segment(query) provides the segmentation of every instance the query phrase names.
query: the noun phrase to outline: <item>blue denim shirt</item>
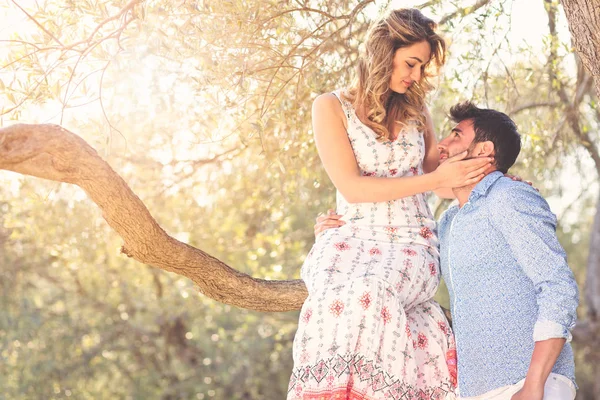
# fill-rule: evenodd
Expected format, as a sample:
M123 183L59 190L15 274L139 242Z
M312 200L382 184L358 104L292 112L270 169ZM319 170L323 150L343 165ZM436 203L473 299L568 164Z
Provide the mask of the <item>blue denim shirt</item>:
M485 177L473 190L467 203L460 209L456 206L449 208L439 222L439 234L442 273L449 290L457 348L458 368L458 386L462 397L478 396L499 387L514 384L525 378L530 364L535 342L552 338L571 338L570 330L574 327L579 295L574 277L566 262L566 255L556 236L556 218L546 202L536 190L524 183L511 180L499 172L493 172ZM574 362L571 344L566 343L552 371L574 380Z

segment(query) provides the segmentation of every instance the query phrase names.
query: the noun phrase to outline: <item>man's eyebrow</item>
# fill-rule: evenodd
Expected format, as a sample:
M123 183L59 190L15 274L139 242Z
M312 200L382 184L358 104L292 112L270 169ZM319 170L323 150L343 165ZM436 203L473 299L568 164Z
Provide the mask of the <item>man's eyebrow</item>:
M463 131L457 127L454 127L452 130L452 132L455 132L462 133Z

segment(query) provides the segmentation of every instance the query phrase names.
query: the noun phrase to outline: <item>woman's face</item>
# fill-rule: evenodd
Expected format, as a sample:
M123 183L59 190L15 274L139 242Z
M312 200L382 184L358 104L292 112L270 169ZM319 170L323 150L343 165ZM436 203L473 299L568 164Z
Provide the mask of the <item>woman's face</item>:
M422 41L406 47L399 48L395 53L393 61L393 69L390 84L390 89L397 93L404 94L413 83L421 80L424 65L429 62L431 55L431 45L426 41Z

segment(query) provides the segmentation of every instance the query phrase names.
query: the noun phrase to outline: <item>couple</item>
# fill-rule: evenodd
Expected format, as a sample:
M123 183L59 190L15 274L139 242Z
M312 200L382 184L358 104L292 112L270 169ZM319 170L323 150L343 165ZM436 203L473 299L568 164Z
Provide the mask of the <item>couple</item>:
M573 353L569 344L578 300L578 290L555 233L556 220L544 199L529 185L504 177L520 152L520 137L514 124L506 114L464 103L452 107L451 115L456 124L450 135L438 144L424 100L432 67L440 67L445 61L445 43L435 32L435 23L413 8L393 11L371 27L365 45L367 54L359 60L357 79L351 88L319 96L313 104L313 124L316 146L327 173L337 189L337 215L331 215L317 224L316 231L324 230L306 258L301 273L310 294L302 308L294 345L294 365L287 399L443 399L572 400L575 396ZM440 267L449 288L454 325L454 334L433 297L439 282ZM441 218L438 230L424 195L430 191L459 200Z

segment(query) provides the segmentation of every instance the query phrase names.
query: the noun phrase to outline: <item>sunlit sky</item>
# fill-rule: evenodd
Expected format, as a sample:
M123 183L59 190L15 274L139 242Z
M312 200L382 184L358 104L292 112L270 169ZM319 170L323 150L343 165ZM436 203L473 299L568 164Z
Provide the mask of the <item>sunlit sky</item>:
M547 19L542 0L517 0L512 3L512 17L510 23L505 27L512 47L516 49L521 45L526 45L539 52L541 59L543 55L543 35L548 32ZM13 38L15 34L26 35L38 32L39 28L11 3L6 6L0 6L0 39L4 40ZM42 105L27 105L23 110L21 120L27 122L49 122L60 123L61 103L49 101ZM152 105L152 94L142 82L155 76L154 66L149 59L144 70L141 70L134 81L123 83L130 85L130 95L148 102L148 108ZM586 183L577 181L571 178L576 174L575 166L572 170L567 169L565 173L574 189L571 194L567 193L562 199L548 199L557 213L572 201L569 197L576 197ZM84 115L88 119L103 120L99 107L93 105L77 108L77 115ZM460 43L456 38L460 35L466 35L464 26L458 23L449 38L453 44L452 52L455 56L461 52ZM185 128L173 133L174 144L188 145L195 133ZM192 90L185 91L185 87L179 86L177 98L183 102L196 103L196 107L202 106ZM16 188L18 187L18 176L4 171L0 171L0 184L8 184ZM391 7L408 7L422 4L424 0L394 0ZM162 90L173 90L172 76L166 75L158 82ZM562 15L558 25L559 33L568 38L568 27ZM22 0L17 2L23 7L32 10L40 0ZM118 106L122 114L127 114L127 99L119 99ZM377 2L367 10L374 19L377 15L379 6ZM456 57L451 57L446 67L446 73L456 67ZM508 64L516 60L520 54L514 52L506 54ZM167 163L172 155L167 152L154 154ZM4 57L9 50L9 46L0 46L0 58ZM0 78L6 83L10 78L5 71L0 70ZM179 154L183 158L190 158L191 154L182 148ZM0 124L7 125L15 122L2 119ZM449 5L447 10L443 10L443 13L454 11L454 7ZM67 118L62 124L74 123ZM231 121L223 120L224 125L230 125ZM196 147L192 150L197 153L202 148ZM460 5L476 2L461 1ZM133 50L143 53L143 48ZM229 130L224 126L222 131ZM11 105L4 105L5 109ZM439 16L430 16L435 19Z

